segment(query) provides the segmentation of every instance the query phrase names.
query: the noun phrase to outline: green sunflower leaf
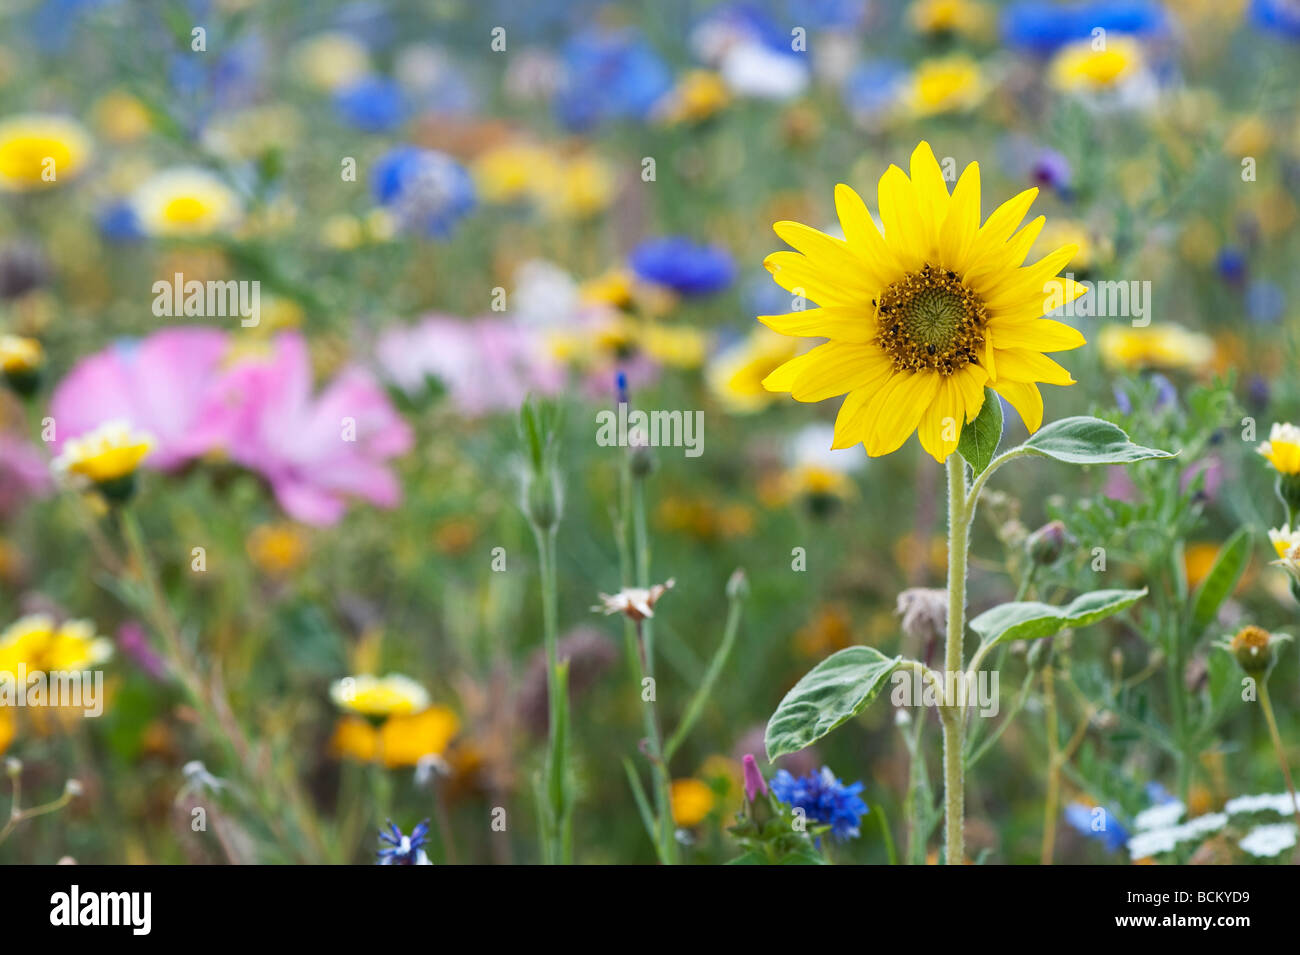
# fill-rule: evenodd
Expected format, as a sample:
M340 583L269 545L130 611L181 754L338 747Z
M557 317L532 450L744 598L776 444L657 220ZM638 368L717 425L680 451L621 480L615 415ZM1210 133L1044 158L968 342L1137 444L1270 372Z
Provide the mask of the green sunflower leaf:
M901 661L902 657L888 657L871 647L855 646L836 652L808 672L785 696L768 722L765 741L769 761L803 749L863 710L878 693L887 679Z
M1045 426L1023 443L1022 448L1063 462L1079 464L1119 464L1151 459L1175 457L1175 453L1134 444L1123 430L1114 424L1094 417L1078 416L1061 419Z
M1215 617L1221 604L1235 589L1249 561L1252 541L1250 528L1242 527L1220 549L1208 574L1196 592L1193 605L1193 623L1195 627L1202 628L1209 624Z
M990 389L986 388L984 402L980 412L974 421L965 424L959 437L958 450L977 476L987 467L996 452L1003 431L1003 416L1000 398Z
M1100 590L1082 594L1065 607L1055 607L1037 602L1015 602L999 605L979 615L970 622L970 627L980 636L982 644L987 645L1017 640L1036 639L1051 636L1065 629L1085 626L1124 610L1146 595L1146 588L1139 590Z

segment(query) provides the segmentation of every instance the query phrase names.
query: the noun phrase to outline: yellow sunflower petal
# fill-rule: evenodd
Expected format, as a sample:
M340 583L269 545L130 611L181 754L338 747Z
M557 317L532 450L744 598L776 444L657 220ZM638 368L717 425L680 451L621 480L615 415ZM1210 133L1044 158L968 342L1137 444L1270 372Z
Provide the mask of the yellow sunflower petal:
M864 261L870 282L883 286L887 284L892 274L898 271L899 267L861 197L850 187L844 184L837 184L834 193L837 215L849 246L859 253Z
M940 256L943 265L958 272L966 272L968 253L972 248L980 226L980 170L977 162L972 162L966 167L954 188L946 217L940 230L939 242Z
M898 449L918 426L921 417L932 401L941 381L941 376L932 371L896 373L874 401L866 413L875 419L870 427L866 448L869 456L882 456Z
M965 413L965 422L973 422L982 409L985 398L985 385L988 380L988 374L980 366L971 364L957 372L950 378L956 385L963 402Z
M1055 320L1043 318L1027 321L1011 322L994 317L987 325L998 348L1017 348L1045 352L1065 351L1082 346L1086 341L1082 333L1074 327Z
M939 229L947 214L950 203L950 195L941 169L928 142L922 140L914 150L910 158L911 183L919 208L927 256L932 258L938 249Z
M1052 359L1035 351L1023 349L999 349L997 357L999 376L999 380L1022 381L1036 381L1063 386L1076 383L1069 372Z
M879 182L878 192L880 216L885 228L885 239L889 249L905 271L918 271L924 263L928 246L926 231L911 182L899 167L891 165Z
M877 389L870 388L860 388L850 392L844 399L835 421L832 449L846 449L863 442L865 438L865 427L868 421L864 414Z
M764 265L779 285L792 293L824 306L834 305L869 304L871 295L862 285L844 285L834 271L820 267L811 260L796 252L781 251L770 254L764 261Z
M922 447L941 464L956 449L962 428L965 411L963 400L957 384L950 377L941 380L934 399L921 417L917 431Z
M802 224L789 221L781 221L773 224L773 230L781 239L804 255L808 263L815 263L816 269L833 273L837 282L846 288L851 288L867 298L873 297L879 293L879 285L868 280L861 257L851 249L845 241L831 236Z
M1006 201L994 211L980 229L973 246L967 264L969 270L977 270L986 256L999 254L1003 245L1020 224L1038 193L1038 188L1031 188ZM977 286L976 291L985 291Z
M849 306L830 306L791 312L780 315L770 315L758 316L758 321L782 335L807 337L822 337L838 341L857 343L868 343L878 334L878 322L872 310Z
M1041 395L1034 383L1001 380L989 385L1013 406L1031 434L1037 431L1041 425L1043 416L1043 404Z
M1069 244L1049 254L1031 266L1018 269L1002 283L997 293L985 296L985 303L988 309L995 310L1014 307L1037 299L1041 301L1046 299L1044 289L1047 285L1078 251L1077 245Z
M816 402L882 381L890 371L891 361L880 348L875 345L831 342L813 350L817 357L803 367L795 379L791 391L792 397L801 402Z
M822 345L781 364L762 380L762 385L767 391L776 392L790 392L797 377L811 362L816 361L816 353L827 346Z

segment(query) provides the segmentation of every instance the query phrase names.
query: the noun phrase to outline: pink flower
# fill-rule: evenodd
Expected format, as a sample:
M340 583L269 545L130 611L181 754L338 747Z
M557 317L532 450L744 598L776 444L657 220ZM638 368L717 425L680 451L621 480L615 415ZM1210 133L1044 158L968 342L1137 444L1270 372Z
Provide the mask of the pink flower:
M150 434L156 443L145 464L168 471L223 444L231 410L215 404L213 389L229 337L219 330L175 329L158 332L143 339L120 342L80 360L54 390L50 409L55 425L55 447L114 419L124 419L136 430Z
M278 336L269 358L245 358L232 367L215 388L220 403L236 411L227 433L227 452L232 460L262 475L269 483L278 501L291 518L322 526L336 522L346 510L345 496L356 496L383 507L394 507L400 500L402 489L384 462L407 451L413 442L411 431L392 406L381 386L365 370L346 368L320 395L313 395L310 363L304 339L294 332Z
M8 516L27 498L45 494L50 484L49 463L39 450L16 435L0 433L0 516Z
M419 395L430 378L441 383L458 409L467 416L474 417L497 411L515 411L527 393L555 393L563 386L563 369L547 356L544 340L539 332L510 319L486 318L470 321L434 315L413 326L389 328L382 333L376 347L376 357L382 375L411 396Z
M768 790L767 785L757 765L755 758L752 754L746 754L743 758L744 787L747 801L752 803L759 794L767 795Z

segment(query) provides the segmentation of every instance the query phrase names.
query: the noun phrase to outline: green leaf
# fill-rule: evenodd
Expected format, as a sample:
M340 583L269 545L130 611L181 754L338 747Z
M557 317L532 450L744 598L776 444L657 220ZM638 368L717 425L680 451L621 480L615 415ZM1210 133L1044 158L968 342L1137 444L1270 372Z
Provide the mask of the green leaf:
M763 853L755 850L756 851L749 851L738 857L727 862L726 865L764 865L768 864L768 859Z
M1045 426L1028 439L1021 447L1026 450L1068 463L1083 464L1120 464L1150 459L1175 457L1174 453L1133 444L1123 430L1110 422L1088 416L1077 416L1061 419Z
M901 661L901 657L887 657L872 647L854 646L837 652L809 671L785 696L768 722L765 741L769 761L805 748L861 711L875 697L888 677Z
M1208 574L1196 592L1193 607L1193 623L1196 628L1203 628L1214 620L1220 606L1234 591L1249 561L1252 540L1249 528L1242 527L1220 549Z
M976 475L980 474L989 464L995 453L1002 434L1003 426L1003 416L1000 398L990 389L985 388L984 402L980 412L974 421L965 424L959 438L958 451L971 467Z
M984 645L1024 639L1036 639L1050 636L1064 629L1085 626L1125 609L1147 594L1146 588L1137 591L1113 590L1092 591L1079 596L1066 607L1060 608L1037 602L1016 602L999 605L981 614L970 622L970 626L980 637Z

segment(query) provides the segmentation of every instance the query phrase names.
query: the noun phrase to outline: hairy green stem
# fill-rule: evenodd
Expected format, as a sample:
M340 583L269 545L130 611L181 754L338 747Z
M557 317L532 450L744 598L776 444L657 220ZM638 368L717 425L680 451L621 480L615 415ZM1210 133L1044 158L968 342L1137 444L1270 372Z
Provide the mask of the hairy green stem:
M973 488L969 501L965 483L965 462L959 454L953 452L947 459L949 502L948 588L948 614L945 653L946 674L960 674L963 670L963 645L965 621L965 596L969 523L977 492ZM940 712L943 729L943 743L946 864L961 864L964 859L964 745L965 713L958 700L945 700Z

